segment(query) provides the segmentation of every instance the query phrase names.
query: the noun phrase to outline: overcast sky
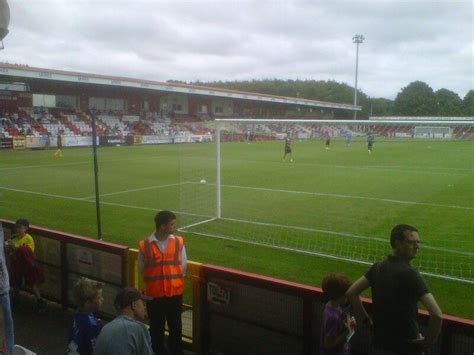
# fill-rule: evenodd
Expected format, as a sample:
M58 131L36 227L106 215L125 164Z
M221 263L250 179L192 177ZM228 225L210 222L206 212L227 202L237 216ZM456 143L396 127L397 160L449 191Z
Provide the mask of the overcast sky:
M354 85L356 48L352 41L353 34L363 34L365 38L359 53L359 88L370 96L394 99L401 88L416 80L424 81L434 89L447 88L459 94L462 98L474 86L473 53L474 41L474 0L311 0L307 1L285 0L218 0L212 1L150 0L8 0L11 14L10 33L4 40L5 50L0 52L0 60L40 67L164 81L170 79L187 81L240 80L271 78L333 80Z

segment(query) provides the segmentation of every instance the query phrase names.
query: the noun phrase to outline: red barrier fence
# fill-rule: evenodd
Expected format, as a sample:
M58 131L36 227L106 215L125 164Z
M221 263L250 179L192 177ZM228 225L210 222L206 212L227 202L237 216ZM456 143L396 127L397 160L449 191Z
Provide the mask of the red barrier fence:
M191 349L200 354L223 353L227 355L276 354L318 354L319 338L324 303L321 289L317 288L226 268L189 262L187 281L191 280L192 286L187 297L191 302L192 315L183 315L189 326L183 338ZM41 289L46 296L66 306L71 306L70 290L77 277L84 276L104 282L104 314L112 317L115 313L111 303L118 288L128 285L138 286L138 276L136 272L136 249L130 251L128 247L38 227L31 226L30 233L35 239L37 247L35 253L43 266L46 280ZM442 332L430 355L474 355L474 321L445 315ZM353 354L370 354L372 338L371 329L359 324L351 341ZM419 316L422 332L426 330L429 317L425 311L420 311ZM13 222L1 219L7 238L13 226ZM371 300L364 299L365 305L370 312Z

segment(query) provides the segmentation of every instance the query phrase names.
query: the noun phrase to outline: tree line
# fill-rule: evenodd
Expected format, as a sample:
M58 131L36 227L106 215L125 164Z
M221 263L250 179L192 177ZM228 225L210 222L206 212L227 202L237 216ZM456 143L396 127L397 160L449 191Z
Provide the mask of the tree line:
M362 112L358 113L358 118L367 118L371 115L378 116L474 116L474 90L470 90L463 99L453 91L443 88L435 91L427 84L421 81L415 81L401 89L394 100L382 98L371 98L363 92L358 89L358 105L362 106ZM354 88L344 83L339 83L335 81L293 80L266 79L268 80L202 82L198 81L189 84L204 86L267 94L291 97L297 97L307 99L349 104L353 103Z

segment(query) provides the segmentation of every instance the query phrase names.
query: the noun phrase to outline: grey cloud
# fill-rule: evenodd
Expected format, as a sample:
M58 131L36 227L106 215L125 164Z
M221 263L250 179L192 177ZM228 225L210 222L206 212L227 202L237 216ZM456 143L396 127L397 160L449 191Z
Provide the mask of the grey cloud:
M359 86L369 95L393 98L401 87L414 80L423 80L437 89L444 87L462 94L472 88L473 6L471 0L424 0L384 1L314 0L303 1L263 0L178 1L144 0L129 1L121 0L9 0L11 11L11 32L5 41L7 49L2 52L3 60L53 68L165 80L237 80L267 78L293 78L323 80L331 79L352 84L354 79L355 46L350 40L355 33L362 33L367 38L360 48Z

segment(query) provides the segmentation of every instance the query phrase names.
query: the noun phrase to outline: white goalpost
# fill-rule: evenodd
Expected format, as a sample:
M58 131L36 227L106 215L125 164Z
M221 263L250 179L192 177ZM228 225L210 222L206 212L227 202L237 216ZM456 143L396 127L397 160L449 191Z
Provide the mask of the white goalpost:
M419 228L424 243L416 264L421 272L444 278L474 283L474 245L469 236L473 234L474 205L464 194L473 192L468 185L459 185L459 181L474 178L472 161L461 161L471 151L474 138L474 121L470 120L405 120L373 120L237 119L218 119L204 123L214 134L214 156L208 153L209 169L190 172L185 197L197 212L197 217L184 225L181 230L199 235L315 255L358 263L369 264L390 253L389 234L392 226L399 223L412 224ZM284 158L284 142L289 137L294 161ZM435 217L443 214L454 221L447 226ZM458 153L460 162L453 159Z

